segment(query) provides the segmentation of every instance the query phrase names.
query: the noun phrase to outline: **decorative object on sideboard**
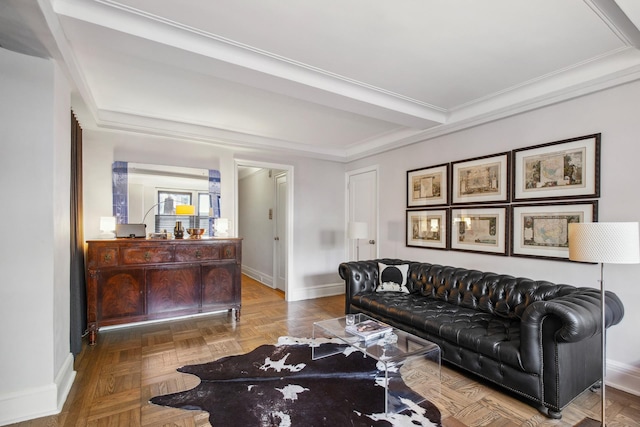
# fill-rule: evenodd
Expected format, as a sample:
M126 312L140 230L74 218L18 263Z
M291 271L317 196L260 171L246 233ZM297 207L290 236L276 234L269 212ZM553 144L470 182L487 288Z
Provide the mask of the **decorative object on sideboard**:
M214 233L215 237L227 237L228 235L229 223L229 219L227 218L215 218L214 221Z
M116 218L112 216L108 217L100 217L100 232L101 230L100 238L109 239L114 238L115 236L116 222Z
M356 261L359 261L359 239L366 239L368 236L368 224L365 222L348 222L348 238L352 240L356 240Z
M174 237L177 239L182 239L184 235L184 229L181 221L176 221L176 224L174 228Z
M191 216L195 215L195 205L177 205L175 209L176 216L177 215ZM174 231L174 233L179 230L181 236L175 238L183 238L184 234L184 230L182 226L182 221L176 221L176 225ZM192 229L187 229L188 232Z
M604 427L606 421L605 379L606 375L606 327L605 304L605 291L603 275L604 264L635 264L640 263L640 251L639 228L638 222L603 223L593 222L589 223L579 223L569 224L569 260L594 263L600 263L600 269L601 320L602 342L601 340L602 356L601 410L601 422Z
M191 205L176 205L175 208L175 214L178 215L191 216L195 215L195 206ZM181 221L176 221L176 224L174 228L174 237L178 239L182 238L184 234L184 229L183 229ZM172 203L174 199L167 199L155 204L149 208L143 217L142 224L146 229L145 220L149 213L157 206L171 202Z
M200 239L204 232L205 231L204 228L187 228L187 233L189 234L191 239Z

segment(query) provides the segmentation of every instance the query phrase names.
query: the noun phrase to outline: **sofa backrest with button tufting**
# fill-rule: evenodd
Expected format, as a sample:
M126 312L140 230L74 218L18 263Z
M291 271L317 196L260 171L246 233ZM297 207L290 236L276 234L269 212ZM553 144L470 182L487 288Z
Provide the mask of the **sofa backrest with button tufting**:
M449 303L486 312L507 318L520 317L528 305L535 301L542 301L565 295L575 291L576 287L569 285L560 285L545 281L536 281L525 278L517 278L507 275L425 263L411 263L409 271L409 279L412 283L410 288L417 290L424 296L445 301Z

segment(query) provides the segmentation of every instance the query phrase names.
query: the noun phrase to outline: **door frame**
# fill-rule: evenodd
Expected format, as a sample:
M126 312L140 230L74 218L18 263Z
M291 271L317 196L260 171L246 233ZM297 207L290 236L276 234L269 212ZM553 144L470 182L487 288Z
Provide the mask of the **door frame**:
M285 208L285 212L280 211L278 202L280 190L278 188L278 180L283 176L287 186L289 177L287 173L280 170L277 171L279 172L273 175L274 193L274 209L275 213L273 217L274 222L273 225L274 235L279 238L279 234L274 232L278 230L277 223L281 215L287 215L288 213ZM273 276L273 281L274 289L280 289L278 286L278 258L275 256L277 252L276 248L277 244L274 240ZM285 216L285 228L284 232L288 233L288 220ZM288 276L284 278L285 296L286 294L286 288L288 280ZM286 204L288 202L287 193L284 194ZM285 275L288 275L288 271L285 271ZM289 242L285 241L285 245ZM288 262L287 264L287 270L288 268Z
M376 164L353 170L346 171L345 176L345 207L346 205L345 214L345 230L347 230L349 221L351 216L350 207L350 193L349 188L350 180L352 176L374 171L376 172L375 187L377 204L375 208L376 218L374 226L376 238L376 254L375 252L376 259L379 258L380 244L380 233L379 226L380 218L379 183L380 175L379 170L379 166ZM345 233L345 255L349 260L350 252L350 241L348 238L347 233Z
M285 300L289 301L289 280L293 275L293 262L292 257L294 253L294 226L293 228L294 220L294 166L292 165L274 163L243 159L234 159L234 188L235 224L239 224L238 194L239 182L239 178L238 167L256 167L264 169L277 169L285 172L287 179L287 191L286 195L287 209L287 220L286 229L287 233L286 242L286 254L287 264L285 286ZM273 270L272 274L277 273ZM273 264L275 267L275 259Z

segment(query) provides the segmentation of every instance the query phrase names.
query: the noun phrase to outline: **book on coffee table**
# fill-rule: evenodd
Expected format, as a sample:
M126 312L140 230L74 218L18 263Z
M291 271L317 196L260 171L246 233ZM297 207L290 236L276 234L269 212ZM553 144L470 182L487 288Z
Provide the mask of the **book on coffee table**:
M392 327L383 323L372 320L368 320L361 322L354 325L349 325L345 327L346 332L347 332L365 339L365 340L374 338L383 335L392 330Z

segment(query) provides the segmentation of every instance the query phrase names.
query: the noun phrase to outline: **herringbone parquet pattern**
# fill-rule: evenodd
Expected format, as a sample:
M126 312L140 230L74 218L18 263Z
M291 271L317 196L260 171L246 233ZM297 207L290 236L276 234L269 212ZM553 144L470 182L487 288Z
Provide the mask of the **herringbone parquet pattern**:
M243 276L241 321L235 322L230 314L223 313L137 326L100 331L96 347L85 346L76 361L77 378L62 412L58 415L16 424L22 426L209 426L207 413L160 407L147 403L152 396L193 388L198 382L197 377L176 372L176 368L184 365L208 362L224 356L245 353L260 345L274 343L282 335L305 337L311 336L313 321L343 315L345 299L341 296L287 303L281 294ZM532 407L460 372L443 365L442 373L441 397L434 402L441 410L445 427L478 426L572 426L587 416L599 418L599 393L586 392L564 411L562 420L550 420L541 415ZM608 426L640 426L640 398L608 388Z

